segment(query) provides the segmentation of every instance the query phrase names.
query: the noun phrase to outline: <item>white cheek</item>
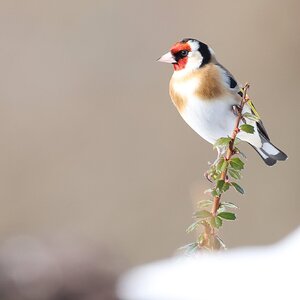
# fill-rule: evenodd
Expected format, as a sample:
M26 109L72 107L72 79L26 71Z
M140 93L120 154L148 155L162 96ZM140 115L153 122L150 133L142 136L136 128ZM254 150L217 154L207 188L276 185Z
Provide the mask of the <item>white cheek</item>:
M201 65L203 58L199 52L197 51L195 52L191 52L189 58L188 56L188 61L185 67L185 69L189 70L193 70L199 68L200 64Z

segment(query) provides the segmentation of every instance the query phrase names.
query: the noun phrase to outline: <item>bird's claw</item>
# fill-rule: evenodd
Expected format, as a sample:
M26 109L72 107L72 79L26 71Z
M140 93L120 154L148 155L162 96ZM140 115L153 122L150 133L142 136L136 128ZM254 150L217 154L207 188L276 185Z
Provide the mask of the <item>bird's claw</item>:
M239 105L233 105L232 108L232 110L235 116L239 116L239 115L241 112L241 106Z

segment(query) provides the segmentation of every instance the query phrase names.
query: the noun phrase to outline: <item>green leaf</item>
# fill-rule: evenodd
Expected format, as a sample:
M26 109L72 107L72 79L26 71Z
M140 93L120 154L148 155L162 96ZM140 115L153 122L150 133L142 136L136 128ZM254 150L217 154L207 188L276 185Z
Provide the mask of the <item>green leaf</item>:
M215 218L215 223L217 228L220 228L221 227L223 222L221 218L217 216Z
M225 182L222 188L222 191L225 192L229 189L230 185L228 182Z
M215 192L211 194L214 196L218 196L229 189L230 185L229 183L224 181L224 179L223 181L222 179L217 181L216 188L212 191Z
M214 197L219 195L219 194L216 189L214 189L211 191L211 195Z
M197 218L201 218L199 219L207 218L211 216L211 213L209 211L205 210L201 210L196 212L195 211L194 216Z
M208 199L206 200L200 200L198 203L199 208L202 208L212 205L213 201Z
M210 225L214 228L218 227L217 226L215 222L215 217L211 217L209 221Z
M186 230L187 233L191 233L193 231L200 225L201 221L197 220L197 221L191 224Z
M217 216L215 217L211 217L209 221L210 221L211 226L214 228L219 228L221 227L223 222L222 219Z
M235 220L236 218L235 214L231 212L222 212L218 214L218 217L228 220Z
M247 112L243 114L243 118L244 117L250 120L257 122L259 122L260 118L255 115L251 113Z
M246 124L244 124L240 126L240 129L245 132L248 133L253 134L254 132L254 127L252 125Z
M216 189L220 191L221 191L225 182L224 180L218 180L217 182Z
M225 207L234 209L238 209L238 205L237 207L234 203L228 202L221 202L220 205L220 207L224 206Z
M242 194L244 194L244 190L241 186L234 182L229 183L235 188L235 190Z
M230 166L234 169L239 171L243 169L244 167L244 162L240 159L241 158L235 157L231 159L230 162Z
M239 171L234 169L229 169L228 171L230 176L234 178L235 179L241 179L241 175Z
M228 146L231 140L231 138L229 137L222 137L218 139L213 146L214 149L218 147L224 147Z
M225 171L225 169L226 169L228 165L228 161L224 159L222 165L220 169L221 172Z
M218 171L220 173L223 171L221 170L224 162L225 161L224 157L221 157L216 166L216 171Z

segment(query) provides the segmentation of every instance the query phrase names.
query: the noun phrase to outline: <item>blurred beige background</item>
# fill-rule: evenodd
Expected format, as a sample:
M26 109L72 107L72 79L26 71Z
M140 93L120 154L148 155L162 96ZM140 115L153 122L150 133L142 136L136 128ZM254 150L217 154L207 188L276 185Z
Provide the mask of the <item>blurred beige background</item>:
M274 143L288 153L290 159L271 168L267 167L250 147L244 146L248 159L242 184L247 192L243 198L232 191L225 199L239 204L238 221L234 224L227 222L221 234L229 247L271 243L277 241L299 225L300 203L298 198L299 96L300 39L299 28L299 1L184 1L62 1L0 0L0 179L0 239L16 235L33 235L62 234L79 236L114 249L128 260L128 264L136 264L171 255L177 248L194 239L193 235L188 236L184 231L190 223L195 201L203 198L202 192L210 186L202 177L208 162L216 158L212 147L195 134L181 119L169 99L168 84L172 71L170 66L156 63L156 59L167 51L174 42L185 37L194 37L206 42L214 49L220 62L228 68L240 82L251 82L251 94Z

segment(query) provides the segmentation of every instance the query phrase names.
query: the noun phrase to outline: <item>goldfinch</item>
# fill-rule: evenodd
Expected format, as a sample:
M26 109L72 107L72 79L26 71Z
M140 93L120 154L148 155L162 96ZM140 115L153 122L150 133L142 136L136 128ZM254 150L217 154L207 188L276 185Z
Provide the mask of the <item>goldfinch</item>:
M170 96L179 113L189 126L204 139L213 145L219 138L229 136L233 133L236 117L235 108L240 104L242 95L240 86L228 70L221 65L216 59L214 52L209 46L195 39L187 38L173 45L170 51L157 60L157 61L173 64L174 72L170 80L169 89ZM237 136L241 140L249 143L259 154L268 166L272 166L279 160L286 160L288 156L272 144L268 134L260 119L252 120L242 120L255 128L253 134L240 131ZM252 103L247 102L244 106L243 113L251 113L257 116L257 113Z

